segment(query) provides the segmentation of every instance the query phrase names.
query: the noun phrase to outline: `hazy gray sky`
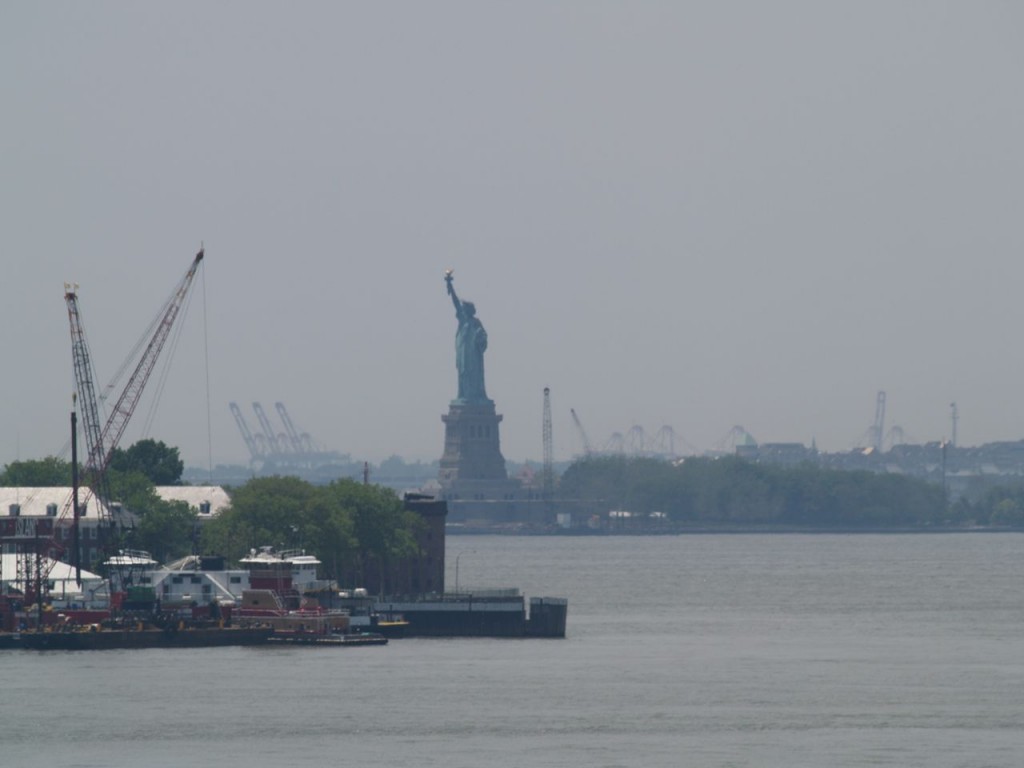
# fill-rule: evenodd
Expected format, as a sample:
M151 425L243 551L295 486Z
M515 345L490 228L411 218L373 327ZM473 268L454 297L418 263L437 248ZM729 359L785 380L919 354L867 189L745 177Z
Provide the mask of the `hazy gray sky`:
M78 281L82 314L101 384L112 376L204 241L207 256L149 435L180 447L189 465L228 461L248 458L226 404L284 401L297 425L324 446L363 459L440 457L443 413L455 393L454 314L441 277L452 266L461 297L474 301L490 337L486 385L501 414L505 457L540 458L542 389L551 387L556 459L581 450L569 413L575 408L595 444L639 424L652 433L667 424L697 449L714 448L737 423L763 441L798 441L842 451L858 443L873 420L876 392L888 392L888 418L918 442L950 436L950 401L958 402L960 444L1024 438L1024 86L1024 5L1011 2L587 2L11 3L0 4L0 236L4 265L0 401L0 463L58 453L65 441L73 378L63 281ZM148 398L125 433L125 445L143 436ZM208 343L211 432L207 430L205 347Z

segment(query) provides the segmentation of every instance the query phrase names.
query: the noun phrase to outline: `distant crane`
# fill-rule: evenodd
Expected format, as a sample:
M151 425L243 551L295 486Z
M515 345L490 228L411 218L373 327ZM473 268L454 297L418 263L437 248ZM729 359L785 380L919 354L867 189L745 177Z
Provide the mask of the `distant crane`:
M283 402L279 401L275 403L275 408L285 427L286 432L295 449L296 453L312 453L316 450L309 433L299 433L295 427Z
M676 457L675 442L676 435L673 428L669 425L663 425L656 434L654 439L654 443L661 452L671 457Z
M231 401L229 407L234 417L239 430L248 449L249 449L252 461L256 461L262 458L265 453L265 449L264 444L258 441L251 432L237 403Z
M241 435L249 451L253 464L260 464L263 470L270 468L276 472L292 469L305 469L342 460L337 452L324 450L317 445L309 434L298 429L292 419L284 403L280 401L275 402L275 409L285 429L278 433L260 402L256 401L251 404L262 431L251 432L237 404L233 402L229 405Z
M583 445L583 450L585 457L589 457L593 455L593 451L591 443L587 434L577 414L574 409L569 409L574 423Z
M609 438L603 449L605 453L620 454L625 454L625 438L621 432L614 432Z
M737 446L757 446L757 441L742 425L735 425L717 445L716 450L721 453L734 453Z
M625 441L629 451L633 455L643 455L647 452L646 437L644 429L641 425L633 425L630 429L626 436Z
M670 426L666 424L661 427L650 442L649 449L665 457L676 458L685 453L693 454L699 451Z
M271 424L259 402L253 402L252 407L263 430L263 433L271 453L278 454L283 452L280 444Z
M894 425L889 430L886 436L885 443L889 445L890 449L893 447L904 444L906 441L905 433L902 427L898 425Z
M876 400L876 411L874 424L871 428L871 444L877 451L881 452L883 447L883 440L885 435L884 426L886 403L886 393L883 391L879 391Z
M956 447L957 443L958 410L956 402L950 402L952 428L950 444L952 447Z
M542 433L543 449L542 487L543 495L549 514L554 494L553 447L552 422L550 396L550 388L544 387L543 394Z

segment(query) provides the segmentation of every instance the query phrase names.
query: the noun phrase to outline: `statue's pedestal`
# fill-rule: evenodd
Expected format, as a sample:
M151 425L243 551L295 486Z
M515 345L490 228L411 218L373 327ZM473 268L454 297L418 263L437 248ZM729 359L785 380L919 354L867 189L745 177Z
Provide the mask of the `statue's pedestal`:
M493 400L471 402L452 401L448 414L441 416L445 426L445 448L440 463L439 481L441 488L440 498L446 501L449 512L448 520L455 524L478 522L488 524L522 522L526 521L524 503L524 489L520 481L509 478L500 448L499 425L503 416L496 414Z
M445 425L445 448L440 463L440 482L443 489L466 483L504 481L508 479L504 459L500 451L499 425L503 417L496 413L493 401L462 403L452 401L448 414L441 417Z

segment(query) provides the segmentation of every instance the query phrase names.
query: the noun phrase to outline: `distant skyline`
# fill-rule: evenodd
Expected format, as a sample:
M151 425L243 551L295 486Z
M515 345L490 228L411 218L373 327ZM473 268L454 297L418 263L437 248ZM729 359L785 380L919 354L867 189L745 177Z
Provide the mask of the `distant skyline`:
M697 451L715 449L738 424L763 442L799 442L838 452L859 444L874 421L876 392L887 392L886 428L899 425L914 443L951 437L950 402L959 406L958 444L1024 439L1024 300L1024 99L1024 6L1014 3L617 2L482 3L9 3L0 7L0 85L6 116L0 136L0 241L7 266L0 312L5 370L0 379L0 463L58 453L65 443L73 380L63 282L75 281L100 385L107 383L203 243L207 254L155 414L148 413L160 370L121 442L153 437L179 447L188 466L246 462L248 454L227 405L236 400L253 426L250 402L285 403L296 425L327 449L376 462L393 454L431 462L443 453L443 414L456 394L454 315L442 274L454 267L460 297L473 302L489 336L485 385L503 420L502 451L509 460L540 459L543 387L551 387L555 457L561 461L583 450L569 412L575 408L595 447L638 424L651 435L666 425Z

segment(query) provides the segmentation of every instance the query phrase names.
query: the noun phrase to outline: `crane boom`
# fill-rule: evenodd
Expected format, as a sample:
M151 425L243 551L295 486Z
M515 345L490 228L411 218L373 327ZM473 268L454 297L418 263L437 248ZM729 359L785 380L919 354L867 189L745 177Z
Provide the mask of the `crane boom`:
M252 461L258 460L262 455L264 451L261 445L258 444L245 421L240 409L236 402L230 402L229 407L235 419L236 423L246 445L249 449Z
M304 452L304 446L300 435L296 429L283 402L279 401L275 403L275 408L285 428L287 435L293 446L296 453L300 454Z
M585 456L590 456L593 452L589 438L581 422L574 409L570 409L572 418L582 441Z
M263 430L267 444L272 454L280 454L282 451L272 426L260 402L253 402L252 407Z
M140 399L144 388L153 369L186 297L196 272L204 257L204 250L200 249L166 306L156 331L133 372L124 390L115 404L101 436L101 444L103 448L102 462L98 466L99 471L105 471L113 451L117 446L124 431Z

